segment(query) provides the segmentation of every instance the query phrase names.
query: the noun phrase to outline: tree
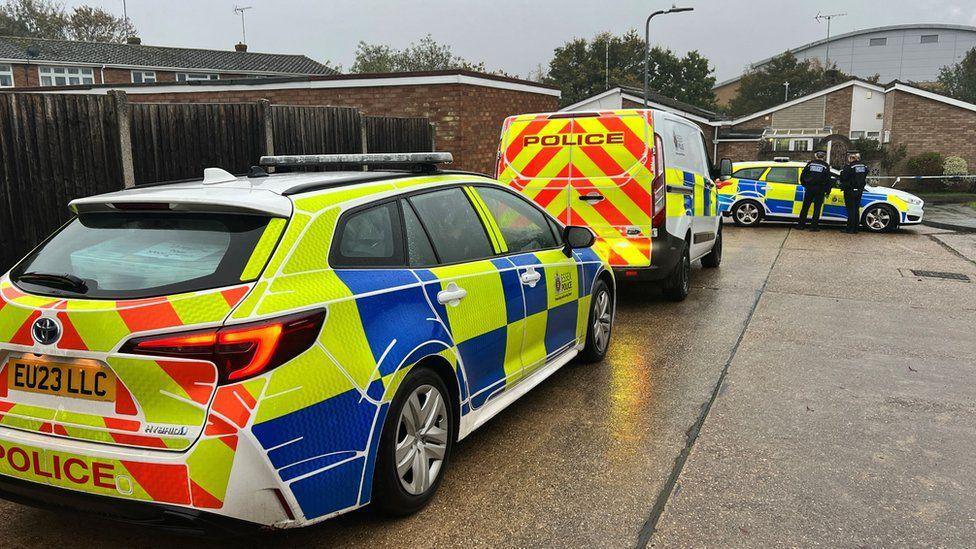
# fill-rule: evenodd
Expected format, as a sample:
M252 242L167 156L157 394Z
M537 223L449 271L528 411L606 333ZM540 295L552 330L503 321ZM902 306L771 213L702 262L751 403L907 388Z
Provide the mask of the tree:
M602 33L590 40L576 38L557 48L549 65L549 72L544 81L560 87L562 91L562 105L568 105L606 90L608 86L624 86L642 88L643 69L644 41L634 29L621 36L615 36L609 33ZM670 50L656 47L649 52L649 88L661 94L705 108L713 107L716 99L712 90L715 80L707 59L694 50L680 59Z
M129 22L102 9L85 5L74 8L71 12L67 12L62 4L49 0L6 0L0 7L0 35L37 38L108 42L122 42L129 36L136 35L136 30Z
M136 29L129 21L115 16L108 12L101 9L88 6L81 6L74 9L67 19L66 32L68 38L74 40L97 42L111 42L122 43L130 36L136 36Z
M789 82L789 98L796 98L820 91L849 78L833 66L826 68L816 60L799 61L792 53L786 52L756 70L745 73L740 79L738 94L730 101L729 108L730 114L739 116L761 111L783 103L785 95L785 82Z
M461 69L485 72L484 63L473 63L453 54L450 45L437 43L429 34L401 51L384 44L370 44L362 41L358 43L355 60L349 72L356 73L404 72Z
M976 47L969 51L961 62L951 66L943 67L940 71L938 81L945 93L953 98L972 103L976 103Z

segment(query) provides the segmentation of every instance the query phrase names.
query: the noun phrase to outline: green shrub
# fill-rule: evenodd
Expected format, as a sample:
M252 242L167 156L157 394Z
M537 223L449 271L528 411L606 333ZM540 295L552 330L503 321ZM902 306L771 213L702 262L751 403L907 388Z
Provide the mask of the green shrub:
M943 175L950 176L957 176L968 175L969 171L967 161L961 157L955 156L949 156L945 158L943 165Z
M943 158L941 154L934 152L926 152L909 158L906 164L906 168L911 175L920 176L939 176L943 175Z

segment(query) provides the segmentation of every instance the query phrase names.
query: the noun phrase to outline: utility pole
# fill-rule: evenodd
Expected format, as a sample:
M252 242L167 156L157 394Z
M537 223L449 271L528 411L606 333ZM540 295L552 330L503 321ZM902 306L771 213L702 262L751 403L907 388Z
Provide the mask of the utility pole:
M783 85L785 86L785 96L784 101L787 102L789 101L789 90L790 84L787 80Z
M648 95L649 63L650 46L649 41L649 29L651 21L655 16L676 13L693 11L695 8L679 8L673 5L672 7L666 10L659 10L650 14L646 20L645 27L645 41L644 64L643 87L643 107L648 108Z
M815 18L816 21L821 22L826 19L827 23L826 51L825 60L825 64L824 68L828 69L830 65L829 58L831 30L831 22L833 18L846 16L848 13L842 13L828 14L824 15L819 13Z
M610 37L608 33L606 46L605 69L605 89L609 89L609 59L610 41Z
M234 12L240 15L242 24L242 43L247 44L246 37L245 12L253 7L249 6L234 6Z

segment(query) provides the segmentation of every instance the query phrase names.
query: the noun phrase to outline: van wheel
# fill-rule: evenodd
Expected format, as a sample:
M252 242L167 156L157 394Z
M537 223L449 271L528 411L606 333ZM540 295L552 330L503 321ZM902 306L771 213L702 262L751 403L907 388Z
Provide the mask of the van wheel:
M580 362L588 364L602 361L606 355L609 347L612 330L612 325L614 313L614 304L613 297L606 282L600 278L596 283L592 295L585 344L584 348L580 355Z
M457 422L447 388L439 376L427 367L411 371L401 384L389 408L381 435L374 478L374 491L372 501L374 508L384 514L395 516L404 516L417 512L429 503L440 484L451 455L457 431Z
M690 286L691 266L689 246L686 239L681 258L666 282L663 291L665 297L670 301L679 302L685 300L690 292Z
M701 259L702 266L706 268L718 268L720 265L722 260L723 246L723 236L722 225L720 221L715 241L710 252Z
M732 210L732 218L734 223L738 226L754 226L760 223L764 215L763 207L757 202L750 200L745 200L736 204Z

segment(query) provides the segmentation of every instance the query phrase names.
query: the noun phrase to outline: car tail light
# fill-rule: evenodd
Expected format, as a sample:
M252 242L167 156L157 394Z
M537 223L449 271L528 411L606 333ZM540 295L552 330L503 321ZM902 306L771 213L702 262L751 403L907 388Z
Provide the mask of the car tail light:
M666 218L666 196L667 192L666 183L666 171L665 167L663 141L660 134L655 133L654 146L654 177L652 183L652 227L658 228L664 225Z
M220 383L224 384L241 381L266 372L294 358L312 346L318 336L325 317L325 312L321 310L310 313L303 313L252 323L227 326L218 329L200 330L131 339L120 349L121 353L161 357L204 360L213 362L218 367Z

